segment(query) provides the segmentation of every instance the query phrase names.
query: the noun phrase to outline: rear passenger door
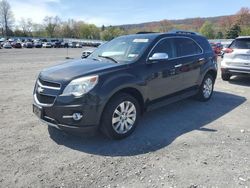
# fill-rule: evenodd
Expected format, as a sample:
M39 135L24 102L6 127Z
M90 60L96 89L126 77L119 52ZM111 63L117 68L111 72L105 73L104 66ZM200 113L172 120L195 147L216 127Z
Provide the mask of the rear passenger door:
M203 57L203 51L199 45L192 39L187 37L176 37L174 40L175 46L176 46L178 62L179 64L177 65L178 69L178 73L181 75L182 81L179 83L182 90L198 85L198 82L200 73L201 65L206 61Z

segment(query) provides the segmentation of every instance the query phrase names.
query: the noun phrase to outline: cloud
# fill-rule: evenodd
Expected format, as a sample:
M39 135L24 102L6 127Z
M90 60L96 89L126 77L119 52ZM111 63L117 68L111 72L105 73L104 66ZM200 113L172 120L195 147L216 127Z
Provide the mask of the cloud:
M43 20L45 16L53 16L60 15L60 9L54 9L50 8L53 7L53 4L59 6L60 4L60 0L28 0L24 1L20 0L9 0L13 13L15 17L16 21L18 21L22 18L30 18L35 22L41 23Z
M74 19L78 21L83 21L87 23L94 24L98 26L102 26L103 24L107 25L111 25L113 24L112 20L102 17L86 15L82 15L80 11L74 11L70 10L70 6L66 6L60 1L62 0L24 0L26 1L18 0L9 0L16 22L18 22L23 18L31 18L34 22L38 23L42 23L44 18L47 16L58 16L64 20L70 19Z

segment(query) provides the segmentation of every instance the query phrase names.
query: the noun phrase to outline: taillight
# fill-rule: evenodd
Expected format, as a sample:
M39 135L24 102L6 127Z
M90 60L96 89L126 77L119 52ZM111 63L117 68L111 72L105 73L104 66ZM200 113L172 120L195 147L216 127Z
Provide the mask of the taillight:
M233 49L229 48L227 48L223 50L223 52L228 53L232 53L233 51Z

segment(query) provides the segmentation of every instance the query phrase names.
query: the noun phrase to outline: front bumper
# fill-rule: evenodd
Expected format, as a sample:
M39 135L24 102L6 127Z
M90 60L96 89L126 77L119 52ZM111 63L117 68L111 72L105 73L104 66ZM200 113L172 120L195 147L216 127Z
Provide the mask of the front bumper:
M36 96L34 95L33 111L34 113L34 108L38 109L42 112L39 113L39 119L44 123L48 124L48 125L59 129L68 131L87 132L92 132L97 130L99 125L103 107L102 103L99 102L97 103L95 98L90 98L86 96L79 98L75 99L74 97L64 97L58 96L55 101L53 105L47 106L37 102ZM75 113L80 113L83 117L79 120L74 120L72 116Z

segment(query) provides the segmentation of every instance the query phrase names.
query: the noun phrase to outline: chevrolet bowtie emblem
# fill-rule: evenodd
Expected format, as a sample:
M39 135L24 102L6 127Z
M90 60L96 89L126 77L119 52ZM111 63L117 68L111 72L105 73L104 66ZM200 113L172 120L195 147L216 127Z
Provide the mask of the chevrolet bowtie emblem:
M45 90L41 87L38 87L37 90L38 93L41 93Z

